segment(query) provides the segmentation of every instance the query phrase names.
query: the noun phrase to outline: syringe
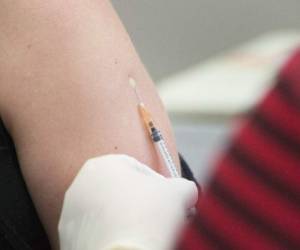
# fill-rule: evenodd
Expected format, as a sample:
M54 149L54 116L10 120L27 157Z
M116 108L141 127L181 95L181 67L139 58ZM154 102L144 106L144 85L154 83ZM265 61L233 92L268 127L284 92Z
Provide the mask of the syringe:
M158 128L155 127L154 124L153 120L150 114L146 109L144 104L143 103L139 103L138 107L141 115L148 130L152 140L156 148L164 162L172 178L173 177L180 177L180 176L177 170L176 166L168 149L161 133Z
M136 87L136 83L134 79L133 78L129 78L129 82L132 87L134 88L136 96L139 102L138 106L139 112L143 120L152 140L153 141L158 153L159 153L165 164L172 178L179 178L181 177L177 170L176 166L168 149L161 133L158 128L154 125L154 122L152 116L148 110L147 110L138 93ZM193 216L196 212L196 208L191 208L188 212L188 217L189 217Z
M138 107L139 111L140 114L143 120L151 138L157 150L165 164L165 165L169 171L171 177L180 177L180 175L177 170L176 166L168 149L162 135L160 131L154 124L154 122L150 113L146 108L139 95L136 88L136 83L134 79L133 78L129 78L129 82L132 87L134 88L136 96L139 101Z

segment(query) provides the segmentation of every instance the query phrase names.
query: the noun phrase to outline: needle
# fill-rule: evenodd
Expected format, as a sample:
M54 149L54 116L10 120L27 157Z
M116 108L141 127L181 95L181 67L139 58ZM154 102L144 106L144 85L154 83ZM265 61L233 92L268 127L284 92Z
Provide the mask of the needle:
M138 107L139 108L139 112L145 124L151 138L159 154L163 160L169 172L172 177L180 177L180 176L176 168L176 166L169 151L162 135L160 131L154 124L151 113L147 110L138 93L137 88L137 84L135 80L131 77L129 79L129 83L133 88L135 92L137 98L139 102Z

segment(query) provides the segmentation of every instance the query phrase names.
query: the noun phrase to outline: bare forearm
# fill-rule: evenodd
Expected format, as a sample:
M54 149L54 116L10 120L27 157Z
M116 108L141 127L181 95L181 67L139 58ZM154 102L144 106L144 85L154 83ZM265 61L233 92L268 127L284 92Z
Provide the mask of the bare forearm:
M101 0L77 1L35 1L10 2L1 3L1 38L0 51L4 56L0 61L1 88L0 95L0 104L1 114L16 144L18 155L24 176L31 194L52 241L56 243L56 228L64 191L86 159L98 155L110 153L123 153L131 155L157 170L161 170L154 150L137 113L135 96L128 84L128 74L137 79L139 91L144 101L153 113L167 140L172 153L178 164L175 145L168 120L151 80L139 59L125 30L108 1Z

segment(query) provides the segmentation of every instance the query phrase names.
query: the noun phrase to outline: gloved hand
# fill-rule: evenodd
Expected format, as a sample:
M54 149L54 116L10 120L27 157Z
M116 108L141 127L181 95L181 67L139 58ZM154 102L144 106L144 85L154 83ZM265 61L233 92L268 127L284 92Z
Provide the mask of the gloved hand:
M117 250L126 249L160 250L171 249L185 220L187 210L195 205L197 198L197 189L194 183L182 178L166 178L131 157L124 155L108 155L88 160L84 165L65 194L64 202L59 225L60 250Z

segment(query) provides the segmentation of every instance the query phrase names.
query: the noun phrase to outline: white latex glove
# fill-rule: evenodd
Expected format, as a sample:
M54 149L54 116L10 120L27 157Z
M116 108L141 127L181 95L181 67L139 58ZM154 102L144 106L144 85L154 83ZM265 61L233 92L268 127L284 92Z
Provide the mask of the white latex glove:
M185 221L187 209L193 207L197 199L197 189L194 183L182 178L166 178L131 157L124 155L108 155L88 160L84 165L67 191L65 197L59 225L60 250L116 250L126 249L168 250L172 248L179 232Z

